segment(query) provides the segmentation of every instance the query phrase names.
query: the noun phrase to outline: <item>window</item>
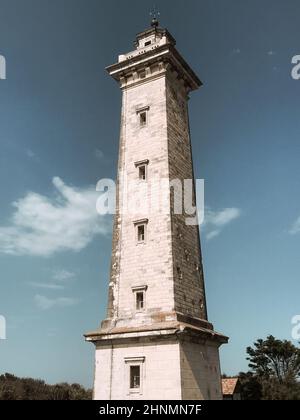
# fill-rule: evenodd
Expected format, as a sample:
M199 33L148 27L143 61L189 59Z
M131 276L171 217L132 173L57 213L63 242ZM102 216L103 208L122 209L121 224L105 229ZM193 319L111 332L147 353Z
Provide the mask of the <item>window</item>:
M137 244L142 244L146 242L146 229L148 221L148 219L145 219L135 222L134 223L136 231L136 238Z
M132 288L134 299L134 311L137 312L145 312L146 308L146 296L147 286L137 286Z
M133 394L133 399L135 394L142 395L143 393L143 377L144 369L145 357L128 357L124 359L125 363L125 373L126 379L125 383L127 395Z
M140 115L140 126L145 126L147 123L147 115L146 110L145 112L141 112Z
M148 118L149 106L145 106L147 107L140 108L136 110L139 119L139 123L140 127L145 127L148 123ZM142 77L141 73L140 76L141 77Z
M145 225L141 225L137 227L138 231L138 242L144 242L145 240Z
M141 165L139 168L139 179L142 180L146 180L146 167L145 165Z
M143 181L147 180L147 167L149 163L149 160L142 160L144 161L136 162L135 165L138 170L138 176L139 180Z
M146 42L145 43L145 47L151 45L151 40Z
M136 295L136 310L138 311L142 311L144 308L144 292L137 292Z
M141 380L140 369L141 371L140 366L136 366L132 365L134 366L130 366L130 388L131 390L135 390L140 389Z

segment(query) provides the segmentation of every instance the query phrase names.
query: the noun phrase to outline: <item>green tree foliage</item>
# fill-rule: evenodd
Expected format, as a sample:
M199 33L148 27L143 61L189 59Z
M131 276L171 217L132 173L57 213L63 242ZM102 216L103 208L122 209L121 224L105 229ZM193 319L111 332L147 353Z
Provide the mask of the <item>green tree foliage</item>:
M0 400L88 400L92 399L92 391L84 389L80 384L69 384L65 383L53 385L49 385L44 382L45 381L28 378L19 378L13 375L7 373L0 376Z
M273 336L269 336L266 340L259 339L254 344L253 348L249 347L247 348L248 360L250 361L249 366L258 376L264 376L276 378L279 383L283 383L287 380L296 380L300 375L300 349L294 346L291 342L286 340L282 341L274 338Z
M248 347L247 350L250 372L240 374L244 399L255 400L259 399L266 400L300 400L300 385L299 381L300 373L300 349L295 346L289 341L276 339L271 335L264 340L260 339L255 342L253 347Z

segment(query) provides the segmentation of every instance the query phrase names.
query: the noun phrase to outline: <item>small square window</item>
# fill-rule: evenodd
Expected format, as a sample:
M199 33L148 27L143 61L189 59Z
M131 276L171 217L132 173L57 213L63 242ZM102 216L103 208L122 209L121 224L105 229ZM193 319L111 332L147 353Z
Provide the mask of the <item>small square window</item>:
M140 126L145 126L147 123L147 113L148 112L144 111L139 114L140 118Z
M144 292L137 292L136 295L136 310L139 311L143 311L145 306L144 296Z
M137 230L138 242L144 242L145 240L145 225L139 225L138 227L137 225Z
M133 390L139 390L141 385L141 370L140 366L137 366L133 365L131 366L130 367L130 389Z
M151 40L146 42L145 43L145 47L151 45Z

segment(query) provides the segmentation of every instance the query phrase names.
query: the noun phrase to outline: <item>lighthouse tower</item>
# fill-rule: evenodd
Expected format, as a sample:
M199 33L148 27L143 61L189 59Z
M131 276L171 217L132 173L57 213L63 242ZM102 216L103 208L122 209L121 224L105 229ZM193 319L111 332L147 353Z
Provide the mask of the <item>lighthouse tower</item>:
M136 214L125 210L124 179L146 186L154 179L180 180L184 185L184 180L194 180L188 112L189 93L198 89L202 83L177 50L175 40L167 30L159 27L157 20L153 19L151 27L137 35L134 51L120 56L117 64L108 67L108 72L118 83L122 91L122 107L116 209L113 232L112 262L109 289L107 319L103 321L99 330L86 334L86 340L93 343L96 347L94 397L98 400L168 400L199 400L222 399L219 354L219 346L228 341L227 337L215 332L212 324L208 323L199 232L198 225L187 223L187 215L174 211L174 196L168 188L166 211L149 211L142 206ZM150 191L145 187L147 198ZM158 193L154 188L152 194Z

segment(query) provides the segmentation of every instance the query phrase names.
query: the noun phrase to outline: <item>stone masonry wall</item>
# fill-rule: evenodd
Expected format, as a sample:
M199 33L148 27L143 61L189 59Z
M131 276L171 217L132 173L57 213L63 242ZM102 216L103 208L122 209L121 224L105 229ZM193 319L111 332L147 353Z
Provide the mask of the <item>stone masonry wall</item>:
M94 389L94 398L97 400L132 400L140 399L145 400L174 400L181 399L180 358L179 346L177 342L170 340L158 341L145 344L121 344L113 346L102 346L96 350L96 379ZM124 360L130 357L143 357L144 361L142 370L143 374L142 383L142 390L141 394L130 394L129 390L128 367Z
M168 212L156 212L152 209L142 209L135 214L124 211L125 202L122 194L123 186L119 183L126 180L129 182L138 180L138 170L134 163L148 159L147 175L148 181L140 188L147 188L153 180L179 180L183 183L185 179L193 179L193 172L186 91L178 79L169 70L167 78L163 75L155 80L138 84L123 91L121 131L118 174L119 178L118 183L120 190L117 197L117 213L114 226L112 263L108 314L110 318L130 320L135 315L133 287L140 286L147 286L146 299L146 314L177 311L189 316L207 319L202 262L198 226L186 226L186 214L178 215L173 214L173 200L168 201ZM148 219L145 244L137 244L135 224L135 220ZM137 110L148 106L148 121L145 127L140 127ZM160 196L159 183L155 189L146 190L140 194L141 203L155 195ZM138 197L137 189L128 193L128 197ZM134 324L145 321L142 316L138 315Z
M203 272L198 226L186 226L186 214L178 215L174 214L173 201L172 199L172 247L174 271L175 307L177 311L185 314L203 319L207 319ZM189 128L187 96L185 89L176 76L169 72L167 80L167 109L168 131L169 165L170 180L179 179L183 183L185 179L194 179Z
M180 344L181 382L182 394L182 400L222 400L220 364L218 347L207 343L203 344L199 344L187 341L185 341Z
M118 308L118 319L133 317L135 313L133 287L146 285L146 310L147 314L172 311L174 307L174 300L170 213L163 214L158 212L141 209L136 214L126 213L121 215L118 237L120 241L119 248L115 246L114 252L121 253L113 256L116 262L119 256L119 279L115 293L115 297ZM129 182L138 180L138 170L134 163L148 159L148 185L155 179L169 179L168 164L168 151L166 109L166 92L164 76L148 83L146 82L123 91L122 148L120 167L123 179L127 178ZM148 219L145 244L138 244L136 238L136 230L134 222L143 219ZM140 128L137 110L149 106L147 126ZM159 194L159 186L155 190L146 192L142 199L151 194ZM120 208L124 211L125 202L121 193L120 200ZM130 197L137 197L137 191L133 191ZM135 321L135 326L139 322L137 317Z

